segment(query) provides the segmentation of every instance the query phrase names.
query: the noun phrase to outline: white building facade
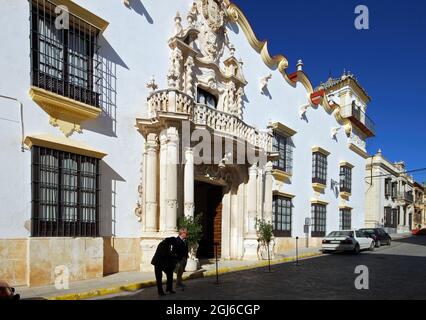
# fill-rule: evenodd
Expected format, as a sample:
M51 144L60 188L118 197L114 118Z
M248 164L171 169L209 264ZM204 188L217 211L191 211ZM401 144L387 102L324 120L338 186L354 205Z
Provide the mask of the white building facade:
M3 2L0 18L3 27L0 36L7 49L0 52L0 69L3 75L0 85L1 154L0 195L3 212L0 216L0 277L16 285L36 286L54 283L55 277L66 269L72 280L90 279L121 271L151 270L150 260L161 239L176 234L179 218L203 214L203 239L198 250L201 257L211 258L217 243L221 259L257 259L256 217L272 221L275 229L274 253L294 247L296 236L302 241L308 236L310 246L318 245L325 234L333 230L362 227L364 223L366 139L374 134L374 127L365 114L370 99L353 75L346 74L314 88L303 70L303 62L291 68L285 56L270 57L265 42L259 41L241 10L227 0L169 0L166 5L159 1L119 1L45 0Z
M414 182L412 177L406 173L404 162L392 163L387 160L380 150L377 154L367 159L366 164L366 176L365 180L366 186L366 201L365 226L374 228L377 227L383 228L390 233L407 233L413 231L414 205L414 196L413 192L414 186Z

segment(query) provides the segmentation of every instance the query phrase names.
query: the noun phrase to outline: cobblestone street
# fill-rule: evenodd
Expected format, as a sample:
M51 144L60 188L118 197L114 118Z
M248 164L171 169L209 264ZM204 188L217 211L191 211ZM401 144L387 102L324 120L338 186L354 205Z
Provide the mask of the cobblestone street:
M291 263L273 266L271 274L267 268L263 268L227 274L220 277L220 285L215 285L215 278L198 279L186 282L186 291L177 290L177 294L160 298L166 300L233 299L264 300L299 299L426 299L426 292L424 286L426 282L426 274L423 269L426 264L426 237L412 237L393 241L392 247L385 246L372 252L363 252L359 255L354 255L349 253L329 255L301 261L299 267ZM136 293L105 297L102 299L120 299L143 300L159 299L155 288L147 288ZM354 269L360 265L366 265L369 270L369 290L357 290L354 283L357 276Z

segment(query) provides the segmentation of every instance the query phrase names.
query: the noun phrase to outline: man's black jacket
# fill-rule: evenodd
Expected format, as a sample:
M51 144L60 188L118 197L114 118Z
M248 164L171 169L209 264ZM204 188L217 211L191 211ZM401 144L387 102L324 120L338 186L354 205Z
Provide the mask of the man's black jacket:
M160 267L164 270L169 269L174 269L178 261L188 256L188 250L187 246L184 241L183 241L178 237L170 237L172 238L167 238L161 242L158 246L155 254L151 262L152 265Z

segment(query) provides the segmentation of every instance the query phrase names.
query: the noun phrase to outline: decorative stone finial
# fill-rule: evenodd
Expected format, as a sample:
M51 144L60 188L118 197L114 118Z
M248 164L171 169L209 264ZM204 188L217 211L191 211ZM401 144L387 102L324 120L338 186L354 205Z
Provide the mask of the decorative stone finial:
M231 56L234 57L235 56L235 52L236 50L234 45L232 43L229 48Z
M271 81L272 75L273 74L268 74L270 75L265 76L260 79L260 92L261 94L265 94L265 92L267 89L268 83L270 79Z
M303 71L303 67L304 65L303 61L301 60L302 59L298 60L297 66L295 67L297 67L297 71Z
M174 20L175 22L175 35L180 35L182 33L183 29L181 22L182 22L182 19L179 12L177 12Z
M190 10L187 16L187 19L189 26L194 27L196 27L195 26L197 19L197 15L198 11L197 4L195 1L192 5Z
M150 89L150 93L151 93L157 90L158 89L158 85L155 83L155 79L153 75L150 80L146 85L147 88Z

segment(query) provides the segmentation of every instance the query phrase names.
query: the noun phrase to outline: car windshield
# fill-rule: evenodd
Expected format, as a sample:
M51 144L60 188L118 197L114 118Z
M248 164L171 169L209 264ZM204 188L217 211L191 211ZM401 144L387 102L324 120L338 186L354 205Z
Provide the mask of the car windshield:
M333 231L335 232L331 232L328 236L329 237L353 237L353 231Z
M375 234L375 230L371 229L361 229L359 230L368 234Z

